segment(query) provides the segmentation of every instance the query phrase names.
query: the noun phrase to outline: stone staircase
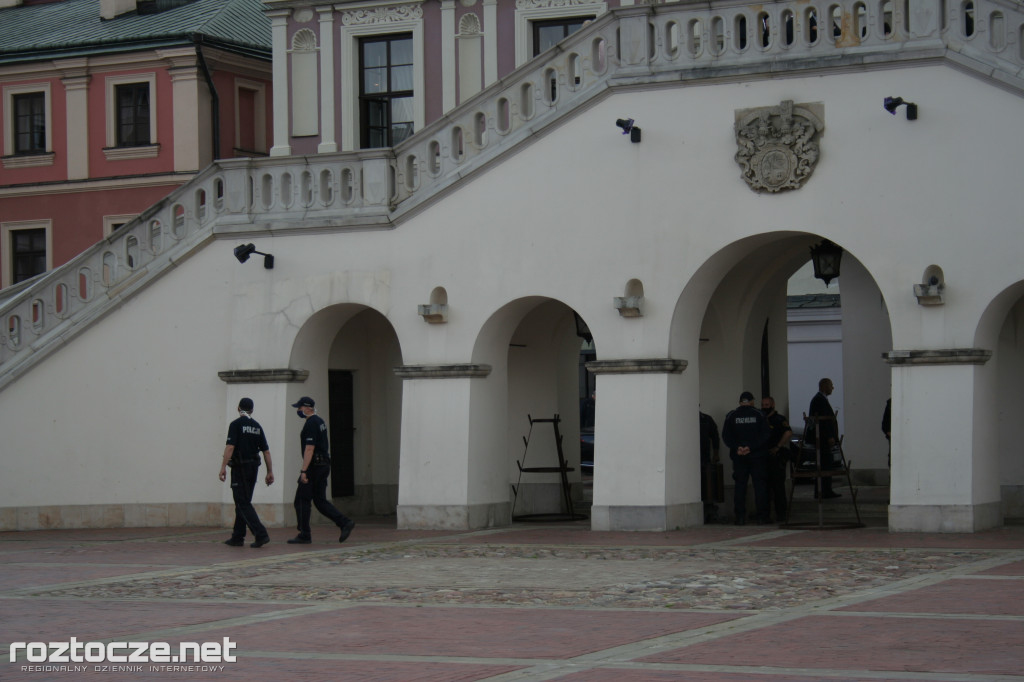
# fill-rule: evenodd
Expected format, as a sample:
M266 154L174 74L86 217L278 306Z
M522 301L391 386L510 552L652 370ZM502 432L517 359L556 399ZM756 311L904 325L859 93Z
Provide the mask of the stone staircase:
M1024 10L1017 0L967 0L958 4L936 0L839 0L821 8L804 0L784 0L769 4L740 1L645 4L616 8L495 83L394 148L309 156L220 160L122 228L67 263L26 283L0 292L0 390L212 240L364 229L391 229L519 149L534 142L602 98L638 89L686 86L692 83L776 78L780 74L859 70L944 61L1017 94L1024 93Z

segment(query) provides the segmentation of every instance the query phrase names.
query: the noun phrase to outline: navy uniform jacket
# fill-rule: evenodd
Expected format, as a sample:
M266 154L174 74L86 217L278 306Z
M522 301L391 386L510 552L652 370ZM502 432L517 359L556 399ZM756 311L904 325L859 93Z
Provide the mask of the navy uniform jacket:
M827 397L819 391L811 400L808 417L829 417L833 419L824 419L818 422L818 430L825 444L831 438L838 441L838 425L835 419L835 413ZM816 437L813 422L807 422L804 438L807 444L816 444Z
M770 436L767 445L768 450L777 446L783 434L788 431L791 431L791 428L786 417L777 412L766 418L769 424L770 432ZM784 443L780 448L788 448L788 443Z
M760 410L749 405L741 405L726 416L722 431L722 439L734 455L739 447L745 446L751 449L751 455L766 454L770 432L767 420Z
M235 449L229 462L231 466L238 464L260 464L260 458L259 453L270 449L260 424L250 417L240 415L236 420L232 421L229 427L226 445L233 445Z
M307 445L314 445L314 454L311 464L329 464L329 443L326 423L320 416L313 414L306 419L300 435L301 444L300 449L300 455L304 454Z

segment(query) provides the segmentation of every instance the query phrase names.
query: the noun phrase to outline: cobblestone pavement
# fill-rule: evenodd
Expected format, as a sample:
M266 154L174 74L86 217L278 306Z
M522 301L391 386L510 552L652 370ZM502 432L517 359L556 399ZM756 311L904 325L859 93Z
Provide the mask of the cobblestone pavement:
M0 533L0 643L8 653L12 642L108 641L234 641L238 659L219 670L180 670L148 663L139 669L108 671L91 664L78 672L22 655L0 662L0 680L136 679L545 680L713 680L774 682L785 679L944 680L1024 680L1024 528L1011 527L969 535L890 534L882 527L823 532L717 526L667 533L592 532L585 522L559 525L526 524L475 532L397 531L389 520L365 519L343 546L325 529L315 528L313 546L286 545L287 530L272 528L272 543L260 549L226 547L221 529L133 529Z

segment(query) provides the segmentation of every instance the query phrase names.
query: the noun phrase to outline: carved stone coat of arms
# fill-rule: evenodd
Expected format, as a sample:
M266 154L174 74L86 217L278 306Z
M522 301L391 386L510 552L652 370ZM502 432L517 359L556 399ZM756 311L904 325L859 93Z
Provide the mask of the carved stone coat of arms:
M822 103L796 105L788 99L778 105L736 111L735 131L738 148L735 158L742 171L742 177L755 192L772 192L800 188L812 174L819 157L819 140L824 129Z

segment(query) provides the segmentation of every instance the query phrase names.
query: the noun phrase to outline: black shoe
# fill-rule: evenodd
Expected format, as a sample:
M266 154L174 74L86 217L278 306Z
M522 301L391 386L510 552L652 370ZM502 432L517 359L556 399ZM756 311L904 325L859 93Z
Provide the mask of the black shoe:
M263 546L270 542L270 539L268 535L267 537L257 540L250 544L250 547L254 548L258 548Z
M297 536L291 539L287 540L287 544L311 544L311 538L306 538L298 534Z
M343 543L350 535L355 525L354 521L349 519L341 526L341 530L339 538L339 543Z
M823 499L833 499L841 497L840 493L833 492L826 492L820 497ZM815 499L819 499L819 495L815 495Z
M223 543L229 546L238 547L244 546L244 539L230 538Z

